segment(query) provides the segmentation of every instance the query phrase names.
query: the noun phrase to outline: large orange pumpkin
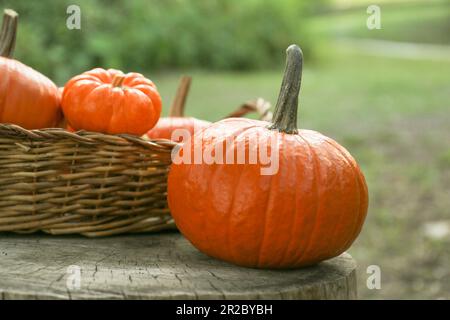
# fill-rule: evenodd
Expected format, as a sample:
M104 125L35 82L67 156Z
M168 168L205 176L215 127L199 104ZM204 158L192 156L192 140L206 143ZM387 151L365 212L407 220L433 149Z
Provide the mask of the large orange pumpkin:
M76 130L85 130L113 134L119 134L123 133L141 135L151 129L157 122L160 116L162 104L160 96L154 83L139 73L133 73L123 74L120 70L110 69L106 70L97 68L74 77L65 85L62 98L62 107L69 126Z
M175 142L180 142L184 139L179 135L172 136L175 130L180 129L188 130L187 131L191 137L195 131L198 131L210 125L210 122L192 117L185 117L184 113L187 96L190 87L191 81L190 77L185 76L181 78L177 93L169 111L169 116L160 118L155 127L147 133L145 138L154 139L164 139L175 140Z
M195 136L187 143L182 146L170 169L168 181L168 201L171 212L178 228L193 245L208 255L243 266L265 268L291 268L314 264L320 261L337 256L349 248L361 230L368 208L368 193L364 177L352 156L335 141L315 131L296 129L297 109L302 67L302 54L299 47L292 45L287 50L286 70L272 123L264 121L236 118L229 118L213 124ZM260 158L253 165L248 159L243 165L229 160L225 164L206 162L205 149L216 150L215 158L227 142L230 146L223 152L223 156L237 155L239 151L239 141L244 148L246 157L250 159L250 154L267 143L270 156L278 160L278 170L264 172L265 166ZM195 154L195 147L203 151L203 163L186 163L186 154Z
M56 126L61 117L60 102L60 97L57 86L49 79L40 73L16 60L12 59L15 43L18 17L17 13L8 9L4 11L3 22L0 37L0 122L5 123L10 123L18 125L28 129L35 129Z

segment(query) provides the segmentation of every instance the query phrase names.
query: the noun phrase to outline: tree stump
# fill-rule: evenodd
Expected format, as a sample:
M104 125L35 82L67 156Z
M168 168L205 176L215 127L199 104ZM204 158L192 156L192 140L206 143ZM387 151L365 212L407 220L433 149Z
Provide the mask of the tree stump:
M315 266L292 270L262 270L239 267L208 257L197 250L178 233L162 233L149 235L130 235L96 239L92 239L76 236L64 236L58 237L41 234L24 235L10 234L0 234L0 294L2 299L356 299L356 264L350 255L345 253L338 257L321 263Z

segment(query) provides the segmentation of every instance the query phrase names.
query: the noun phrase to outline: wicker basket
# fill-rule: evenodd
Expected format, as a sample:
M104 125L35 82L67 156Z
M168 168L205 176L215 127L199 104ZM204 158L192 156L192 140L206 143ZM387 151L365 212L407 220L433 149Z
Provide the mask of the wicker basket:
M162 230L173 226L166 203L166 183L168 168L171 162L171 150L176 144L168 140L154 141L145 141L137 137L125 135L110 135L87 132L70 133L62 129L26 130L14 125L0 124L0 231L32 232L39 230L54 234L80 233L87 236L102 236L128 232L140 232Z
M74 133L61 129L27 130L15 125L0 124L0 231L9 231L26 233L40 230L54 235L78 233L90 237L95 237L126 233L158 231L175 227L167 206L166 197L168 169L171 163L171 150L176 144L168 140L155 140L147 141L135 136L125 135L111 135L81 131ZM253 102L244 104L232 115L241 116L249 112L258 112L261 119L270 119L269 105L262 98Z

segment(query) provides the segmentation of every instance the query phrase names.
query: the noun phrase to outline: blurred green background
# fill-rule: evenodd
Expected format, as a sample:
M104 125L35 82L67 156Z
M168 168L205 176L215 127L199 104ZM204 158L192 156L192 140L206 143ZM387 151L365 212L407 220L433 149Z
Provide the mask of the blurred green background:
M381 30L369 30L366 25L368 7L373 1L332 0L324 1L278 0L269 1L237 0L93 1L42 1L0 0L0 8L11 7L20 13L20 22L16 58L49 76L59 85L63 85L70 77L94 67L115 68L143 73L157 83L163 97L165 114L175 92L179 76L184 73L194 76L187 107L189 115L211 120L219 120L243 102L260 96L275 104L282 76L285 49L291 42L300 44L305 54L305 69L300 100L299 127L317 130L335 139L349 150L359 162L366 177L370 194L370 206L365 226L359 238L349 251L358 260L358 289L360 298L450 298L450 8L450 0L409 1L376 1L381 9ZM67 30L66 25L68 4L78 4L81 9L81 30ZM381 290L370 290L366 285L366 268L377 264L381 269Z

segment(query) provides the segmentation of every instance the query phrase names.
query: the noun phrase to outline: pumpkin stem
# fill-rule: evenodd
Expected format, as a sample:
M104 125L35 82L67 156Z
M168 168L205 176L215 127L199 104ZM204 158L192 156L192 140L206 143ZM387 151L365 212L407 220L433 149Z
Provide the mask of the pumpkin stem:
M180 80L176 95L173 101L169 111L169 117L184 117L184 110L192 79L191 77L187 76L183 76Z
M0 56L8 58L12 58L15 46L17 29L18 23L18 14L13 10L9 9L5 9L3 16L3 21L0 33Z
M301 80L303 60L303 55L301 49L296 45L290 45L286 52L287 54L285 71L273 118L272 125L269 126L269 129L276 130L290 134L294 134L297 133L297 120L298 98L301 84Z
M121 88L125 79L125 75L121 74L117 74L119 75L115 75L112 82L112 87L117 87Z

